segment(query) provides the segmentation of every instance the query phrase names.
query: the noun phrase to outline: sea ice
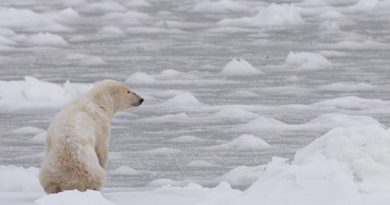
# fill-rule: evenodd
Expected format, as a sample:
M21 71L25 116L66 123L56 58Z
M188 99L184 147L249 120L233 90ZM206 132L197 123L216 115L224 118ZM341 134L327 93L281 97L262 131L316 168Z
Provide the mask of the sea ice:
M122 175L135 176L141 175L145 174L141 171L131 168L127 166L121 166L115 169L110 171L109 173L112 175Z
M291 66L297 69L310 70L316 70L321 69L328 68L332 66L332 64L329 60L322 56L318 54L314 53L302 52L296 53L290 52L286 58L285 62L287 66Z
M224 181L229 183L230 185L235 186L249 186L253 183L257 181L261 177L262 177L265 171L266 167L266 165L261 165L253 167L243 166L239 166L229 171L223 175L217 178L216 179L217 182L222 182Z
M242 58L234 58L224 66L224 67L220 73L223 75L230 76L241 76L256 75L261 74L263 73L259 70L253 67L249 62Z
M55 46L64 47L68 45L68 44L62 36L50 33L44 32L45 33L40 33L32 35L27 37L24 43L28 44L26 45L39 46L52 46L57 47Z
M114 205L114 204L103 197L102 193L98 191L88 190L86 192L82 192L75 190L68 190L70 191L66 191L55 194L46 195L35 201L37 205L68 205L72 204L95 205Z
M272 146L268 144L268 143L261 139L253 135L249 135L245 134L236 138L229 142L209 147L209 149L223 149L244 150L249 151L266 149Z
M249 27L257 27L272 26L276 26L281 27L279 26L297 25L302 24L305 22L301 16L297 8L292 4L277 4L273 3L267 7L262 9L254 16L250 17L230 18L224 19L218 22L218 26L226 26Z

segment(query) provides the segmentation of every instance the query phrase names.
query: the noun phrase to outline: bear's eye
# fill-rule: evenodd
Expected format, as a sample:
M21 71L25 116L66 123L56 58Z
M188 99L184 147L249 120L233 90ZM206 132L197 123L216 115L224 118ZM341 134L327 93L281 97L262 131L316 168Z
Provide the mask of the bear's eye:
M128 91L126 92L129 94L132 92Z

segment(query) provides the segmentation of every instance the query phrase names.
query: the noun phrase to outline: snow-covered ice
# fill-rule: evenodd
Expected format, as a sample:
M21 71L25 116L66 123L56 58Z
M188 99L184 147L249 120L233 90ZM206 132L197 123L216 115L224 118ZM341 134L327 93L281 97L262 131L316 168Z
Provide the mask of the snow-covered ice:
M224 67L220 73L223 75L230 76L241 76L256 75L261 74L263 73L259 70L253 67L249 62L242 58L234 58L224 66Z
M169 1L135 0L71 0L59 1L39 0L7 1L0 3L0 204L98 204L183 205L249 205L254 204L281 205L290 204L311 205L364 204L387 205L390 200L389 193L390 168L389 147L390 98L388 94L390 65L388 35L390 0L311 0L293 1L205 0ZM80 192L72 190L47 196L39 185L38 174L43 155L47 127L57 111L65 104L85 94L96 82L108 78L123 81L146 100L143 105L115 116L113 122L106 182L101 191Z
M248 17L230 18L224 19L218 22L218 25L223 26L251 27L279 26L283 26L298 25L303 24L305 21L301 16L297 8L292 4L272 4L267 7L263 8L254 16Z
M303 52L296 53L290 52L287 56L285 62L286 62L286 66L290 66L297 69L308 70L314 70L328 68L332 66L332 64L329 60L324 57L320 55L315 53Z

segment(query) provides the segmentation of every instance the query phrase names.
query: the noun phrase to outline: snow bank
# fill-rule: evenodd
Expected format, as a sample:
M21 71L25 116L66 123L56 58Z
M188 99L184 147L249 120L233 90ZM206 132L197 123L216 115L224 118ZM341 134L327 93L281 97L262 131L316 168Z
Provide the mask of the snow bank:
M103 65L107 63L104 60L97 56L81 53L70 53L72 54L67 54L65 57L65 59L76 63L80 65L86 66L90 66Z
M192 93L188 92L184 93L179 94L172 98L160 104L161 107L174 108L180 108L193 107L197 107L202 105L193 95Z
M228 182L230 185L235 186L248 186L257 181L261 177L262 177L265 171L266 165L261 165L253 167L243 166L239 166L229 171L223 175L217 178L216 179L217 182Z
M242 76L255 75L262 74L262 72L253 67L249 62L242 58L235 58L230 61L230 62L226 64L220 73L223 75L230 76Z
M211 149L229 149L244 150L248 151L265 149L271 147L268 143L261 139L255 136L251 135L246 135L246 134L238 137L227 143L222 144L209 147Z
M232 129L234 131L245 132L249 132L254 133L268 131L280 131L299 130L303 130L314 129L319 130L330 129L336 127L340 127L361 126L373 124L382 125L381 123L371 117L367 116L352 115L348 115L337 113L326 113L328 114L323 114L308 122L300 124L288 124L278 120L272 118L260 117L241 125L239 125Z
M30 139L30 143L31 142L34 144L39 144L44 145L46 140L47 133L48 132L44 131L42 132L41 132L33 136L34 137Z
M110 174L115 175L123 175L134 176L143 175L143 172L129 167L127 166L121 166L116 169L109 172Z
M287 124L283 122L272 118L262 117L257 117L256 119L252 120L247 123L240 125L233 129L237 131L248 132L268 131L283 130L290 128L290 125Z
M57 22L49 15L42 13L37 13L31 10L27 9L20 9L5 7L0 7L0 26L8 28L20 30L25 31L39 31L62 32L66 31L67 32L73 30L63 25Z
M337 128L329 132L316 140L297 153L292 163L288 163L286 159L274 158L268 165L262 177L247 190L243 199L242 204L254 204L255 201L261 199L262 203L267 204L279 205L284 204L358 204L386 204L389 199L388 193L390 189L387 185L390 181L390 135L389 131L377 125L371 125L369 126L364 126L344 128Z
M40 33L29 36L28 36L24 42L25 44L35 46L52 46L57 47L55 46L64 47L68 45L68 44L62 36L45 32L44 33Z
M277 4L273 3L267 7L260 10L255 16L251 17L245 17L229 19L224 19L218 22L218 25L223 26L251 27L277 26L299 25L305 23L301 16L296 7L292 4Z
M17 110L34 109L39 108L56 109L60 107L66 103L85 93L90 89L91 89L92 85L88 84L71 83L68 81L61 85L44 81L42 81L32 77L26 76L24 81L0 81L0 112L8 112Z
M11 131L14 134L22 135L26 135L37 134L42 132L45 130L36 127L32 127L28 126L27 127L23 127L15 129Z
M38 171L37 168L30 168L26 169L22 167L10 166L6 166L0 165L0 192L22 192L26 193L27 192L43 192L37 175Z
M46 195L39 199L35 201L36 204L41 205L61 205L80 204L87 205L91 204L96 205L113 205L115 204L111 202L104 198L101 192L97 191L88 190L84 192L82 192L75 190L71 190L73 191L66 191L55 194Z
M210 118L223 119L252 119L258 117L258 114L251 112L245 110L240 108L234 107L226 107L215 113L210 114L209 116Z
M225 0L211 1L207 0L195 4L191 11L193 12L200 13L217 13L238 12L248 12L252 9L248 6L247 6L241 2L234 1L230 0Z
M287 57L285 61L287 66L291 66L298 69L309 70L315 70L319 69L328 68L332 66L332 64L329 60L322 56L318 54L314 53L303 52L297 53L290 52Z
M141 72L136 72L127 78L125 82L131 84L151 84L156 82L156 80L151 76L145 73Z
M192 74L178 71L173 69L167 69L162 71L158 74L150 75L143 72L136 72L134 73L126 79L127 84L128 83L135 84L152 84L157 83L162 84L183 83L188 83L188 81L196 80L200 79L198 77Z

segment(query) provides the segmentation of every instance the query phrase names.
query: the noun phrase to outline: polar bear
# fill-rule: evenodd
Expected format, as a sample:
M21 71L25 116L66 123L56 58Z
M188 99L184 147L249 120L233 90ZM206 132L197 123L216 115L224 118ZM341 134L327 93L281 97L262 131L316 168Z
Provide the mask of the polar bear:
M141 105L144 99L133 92L123 83L112 80L104 80L91 89L85 96L67 105L55 116L48 129L45 150L45 157L40 170L40 182L44 189L48 193L55 193L67 190L78 189L76 190L84 191L88 189L99 190L105 181L106 177L105 169L108 161L108 145L111 131L110 126L111 120L116 112L125 109Z

